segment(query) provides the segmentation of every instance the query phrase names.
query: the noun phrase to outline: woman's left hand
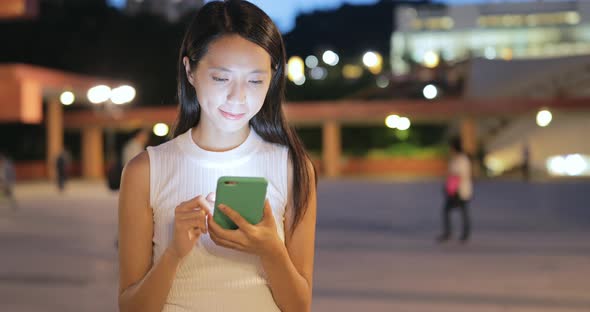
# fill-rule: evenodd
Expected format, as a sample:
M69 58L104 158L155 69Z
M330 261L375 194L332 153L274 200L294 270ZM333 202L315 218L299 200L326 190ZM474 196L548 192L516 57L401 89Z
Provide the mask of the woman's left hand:
M272 253L278 247L283 244L278 235L275 221L268 198L264 203L263 218L257 225L252 225L237 212L231 208L222 204L215 208L219 209L239 227L235 230L228 230L223 228L215 222L210 214L208 218L208 229L210 237L217 245L261 256Z

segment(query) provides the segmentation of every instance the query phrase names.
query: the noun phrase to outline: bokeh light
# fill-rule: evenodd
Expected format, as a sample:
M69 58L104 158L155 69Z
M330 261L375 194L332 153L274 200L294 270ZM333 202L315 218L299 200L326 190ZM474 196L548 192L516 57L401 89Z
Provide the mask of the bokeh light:
M87 93L87 97L90 102L94 104L98 104L107 101L111 96L111 88L105 85L99 85L89 89Z
M292 56L288 61L288 79L294 82L300 81L305 79L304 70L304 63L300 56Z
M333 66L337 65L339 61L339 56L334 52L330 50L328 50L324 52L322 56L322 60L328 65Z
M75 97L73 93L69 91L64 91L60 96L60 102L64 105L71 105L75 101Z
M128 103L132 101L135 97L136 93L135 89L132 87L127 85L123 85L112 90L111 95L111 100L113 103L118 105Z
M423 96L427 99L431 100L437 97L438 93L438 91L437 87L431 84L428 85L423 88Z
M169 128L167 124L163 123L158 123L153 126L153 132L156 136L163 137L169 134Z
M537 125L541 127L545 127L549 125L551 123L552 119L552 114L550 111L546 110L542 110L538 112L536 116L536 121Z

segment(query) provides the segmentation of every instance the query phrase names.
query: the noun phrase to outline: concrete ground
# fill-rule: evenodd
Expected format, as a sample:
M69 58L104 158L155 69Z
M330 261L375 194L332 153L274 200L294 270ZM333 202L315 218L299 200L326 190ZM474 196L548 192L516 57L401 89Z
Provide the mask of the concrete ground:
M528 184L515 181L485 181L477 183L475 197L471 205L473 224L473 239L465 246L454 241L440 245L433 243L439 230L441 198L440 181L400 181L365 179L321 180L319 188L313 311L541 311L590 311L590 206L589 201L590 181L540 183ZM0 200L0 311L15 312L42 311L116 311L117 275L117 254L113 244L116 233L116 194L107 191L104 183L73 181L64 194L58 194L53 186L46 183L19 184L15 190L20 209L12 212L6 202Z

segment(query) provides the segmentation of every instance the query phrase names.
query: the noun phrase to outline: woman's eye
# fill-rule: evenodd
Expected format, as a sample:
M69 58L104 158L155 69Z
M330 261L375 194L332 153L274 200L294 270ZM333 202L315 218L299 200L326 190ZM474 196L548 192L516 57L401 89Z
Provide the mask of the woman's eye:
M229 79L223 78L212 76L212 79L215 81L220 82L224 82L228 80Z
M264 82L261 80L250 80L250 83L257 84L261 84Z

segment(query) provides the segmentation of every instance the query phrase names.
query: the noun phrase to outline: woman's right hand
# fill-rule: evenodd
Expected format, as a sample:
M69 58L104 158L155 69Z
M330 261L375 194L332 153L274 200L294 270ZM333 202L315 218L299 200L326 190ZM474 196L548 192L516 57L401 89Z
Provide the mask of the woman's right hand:
M168 248L179 259L183 259L192 249L202 233L207 233L207 226L206 224L207 216L211 214L211 205L204 196L201 195L182 203L175 208L174 225L174 235L172 243Z

